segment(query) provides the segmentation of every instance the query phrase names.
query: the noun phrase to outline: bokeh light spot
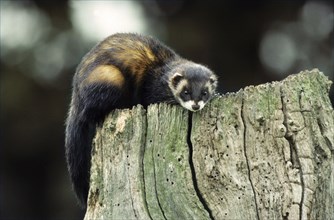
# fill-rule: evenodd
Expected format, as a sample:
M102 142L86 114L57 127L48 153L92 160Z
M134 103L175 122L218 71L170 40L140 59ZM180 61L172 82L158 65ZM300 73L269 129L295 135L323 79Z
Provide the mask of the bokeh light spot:
M322 39L326 38L333 29L334 17L333 8L329 7L323 3L321 2L316 2L312 1L306 3L302 10L301 17L302 22L303 20L303 26L307 34L312 37L318 40L322 40Z
M283 74L291 68L295 61L297 52L296 47L293 40L289 36L282 32L269 31L264 37L261 43L260 48L260 58L262 63L267 67L271 69L278 74Z
M47 17L32 4L28 7L24 5L24 2L18 1L0 1L0 14L1 24L0 29L1 51L1 58L5 59L9 51L14 50L31 49L49 30L49 21ZM8 60L8 62L13 63L17 62L14 60Z
M94 42L102 39L116 32L136 32L141 33L147 30L144 14L142 8L142 6L135 1L75 1L70 1L71 10L71 19L76 29L85 37L89 40Z

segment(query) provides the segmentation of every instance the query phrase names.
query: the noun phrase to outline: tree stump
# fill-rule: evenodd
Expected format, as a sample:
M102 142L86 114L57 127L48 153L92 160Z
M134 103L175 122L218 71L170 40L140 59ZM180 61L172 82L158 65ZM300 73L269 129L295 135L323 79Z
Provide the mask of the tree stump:
M139 105L131 109L115 110L107 117L102 127L98 129L94 141L92 152L91 182L85 219L334 219L334 112L328 96L331 81L316 69L289 76L283 81L248 87L238 92L214 98L201 112L191 113L179 106L172 106L165 104L150 105L146 111Z

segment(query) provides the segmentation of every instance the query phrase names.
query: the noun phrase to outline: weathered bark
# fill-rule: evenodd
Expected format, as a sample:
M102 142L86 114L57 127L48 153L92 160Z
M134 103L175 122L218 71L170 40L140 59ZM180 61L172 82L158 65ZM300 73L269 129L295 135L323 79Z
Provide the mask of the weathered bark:
M316 69L291 76L282 81L258 86L250 86L238 92L213 99L201 112L191 114L181 107L162 104L149 106L147 111L139 106L129 110L115 110L106 120L102 128L98 128L92 154L91 181L86 219L331 219L334 215L334 112L328 96L330 81Z

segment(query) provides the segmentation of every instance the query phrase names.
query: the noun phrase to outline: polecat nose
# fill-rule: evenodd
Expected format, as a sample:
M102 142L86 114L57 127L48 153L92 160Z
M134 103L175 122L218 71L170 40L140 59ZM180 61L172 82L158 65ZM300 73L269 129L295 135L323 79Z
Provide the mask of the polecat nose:
M195 111L199 110L200 108L201 107L197 104L193 104L195 105L192 105L192 109Z

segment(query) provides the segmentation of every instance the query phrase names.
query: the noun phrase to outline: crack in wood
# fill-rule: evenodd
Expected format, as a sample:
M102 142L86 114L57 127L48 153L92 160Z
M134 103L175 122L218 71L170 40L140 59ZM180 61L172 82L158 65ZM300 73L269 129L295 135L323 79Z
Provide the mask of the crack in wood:
M157 187L157 181L156 170L157 166L155 164L155 155L153 152L152 156L152 160L154 165L153 164L154 170L153 168L154 183L155 197L156 195L157 203L158 205L164 218L165 219L167 220L167 218L161 205L158 194ZM158 110L158 115L160 115L159 108ZM154 152L154 149L153 150Z
M283 124L286 128L286 135L283 137L288 141L290 150L290 157L293 169L294 168L298 168L299 171L300 181L301 189L301 199L299 204L299 219L302 220L303 212L304 196L305 192L305 188L302 168L299 156L298 157L298 152L297 147L295 143L294 136L295 135L293 131L289 128L287 115L288 111L286 106L286 102L284 100L283 89L281 84L280 91L281 95L281 99L283 114L284 117ZM300 105L300 100L301 98L299 93L299 95L299 107ZM298 111L293 111L296 112Z
M192 176L192 179L194 187L196 194L203 206L206 211L208 212L210 219L214 220L214 218L212 214L212 212L208 206L199 189L198 186L195 169L192 158L193 158L193 147L191 139L192 125L192 112L189 111L188 118L188 127L187 138L187 142L189 149L189 164Z
M301 181L302 193L301 197L300 214L300 220L304 219L303 218L303 206L307 204L304 204L305 196L305 188L304 177L303 168L300 159L301 159L301 155L298 154L298 150L296 145L294 145L296 152L297 156L297 160L300 167L300 175ZM303 88L298 94L298 99L299 109L301 110L302 108L301 100L302 96L303 92L304 94ZM301 112L302 118L303 116L304 123L304 127L306 126L305 121L305 117L303 113Z
M241 118L244 128L243 134L244 150L244 155L246 159L246 163L248 172L248 179L249 179L252 190L254 197L255 206L257 218L258 220L260 219L259 215L259 211L257 201L257 197L255 189L251 176L251 168L250 170L249 160L247 155L246 138L246 123L244 113L244 100L245 98L243 93L243 95L241 105L241 111L240 109Z
M129 190L131 193L131 185L132 187L131 179L129 171L129 167L128 165L127 170L125 174L127 175L127 177ZM135 207L134 203L133 198L131 195L130 197L132 210L134 214L135 217L138 218L138 215L136 210ZM129 128L131 134L134 134L133 123L135 122L131 121L131 128ZM126 163L129 165L130 164L129 159L129 157L126 157ZM129 154L129 147L127 147L126 152L128 156ZM126 122L123 122L124 124L122 128L123 129L124 129L125 123Z
M143 149L141 157L141 165L142 175L143 189L144 201L146 210L149 217L152 220L152 217L148 207L148 205L146 193L145 173L144 164L144 157L146 148L147 140L147 136L148 130L147 132L148 126L148 119L147 110L146 108L146 113L144 117L144 132L145 132L144 134Z

